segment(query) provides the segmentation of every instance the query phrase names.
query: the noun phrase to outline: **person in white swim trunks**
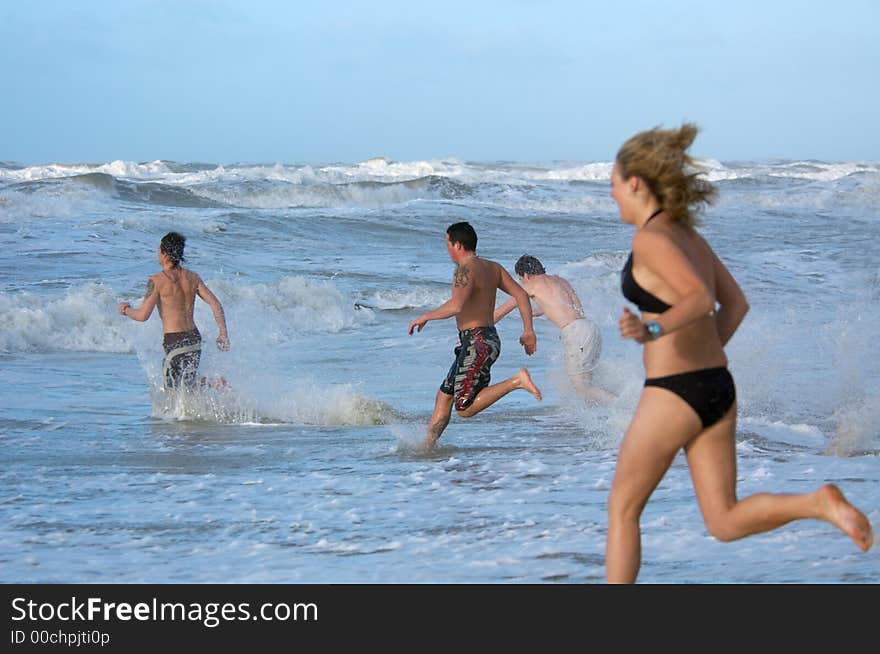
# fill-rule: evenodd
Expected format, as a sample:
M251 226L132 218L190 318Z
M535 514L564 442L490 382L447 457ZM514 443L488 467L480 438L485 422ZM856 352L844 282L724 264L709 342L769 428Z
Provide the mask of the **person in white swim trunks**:
M615 396L593 383L593 374L601 355L601 334L593 321L586 317L579 297L569 282L560 276L547 274L542 263L533 256L525 254L516 261L515 270L523 287L538 307L533 309L533 316L544 315L560 329L560 338L564 347L564 358L566 371L577 394L585 400L594 403L603 403L612 400ZM509 300L495 309L494 318L495 324L517 306L513 300Z

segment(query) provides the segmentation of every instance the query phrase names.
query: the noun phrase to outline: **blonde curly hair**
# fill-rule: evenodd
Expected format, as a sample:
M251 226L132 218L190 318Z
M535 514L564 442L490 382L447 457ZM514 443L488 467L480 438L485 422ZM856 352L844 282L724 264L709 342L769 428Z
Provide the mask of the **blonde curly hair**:
M717 199L717 189L707 180L700 176L706 171L687 152L699 130L693 123L684 123L679 129L662 129L658 127L634 135L623 144L616 155L616 162L623 180L636 176L643 180L670 218L692 226L698 223L697 214L706 206Z

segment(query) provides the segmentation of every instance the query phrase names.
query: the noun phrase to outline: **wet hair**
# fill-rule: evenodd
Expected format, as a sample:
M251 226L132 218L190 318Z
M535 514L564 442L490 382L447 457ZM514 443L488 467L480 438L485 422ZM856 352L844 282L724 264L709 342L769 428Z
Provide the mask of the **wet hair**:
M526 274L533 275L540 275L546 273L545 269L541 262L536 258L527 254L523 254L517 261L515 265L515 271L518 276L522 276Z
M451 225L447 228L446 232L451 243L460 243L466 251L475 251L477 246L477 235L473 227L467 222L459 222Z
M617 152L616 160L623 180L636 176L643 180L660 205L671 219L690 225L698 224L696 215L707 205L715 201L718 192L712 184L701 176L705 170L687 152L699 130L693 123L685 123L678 129L662 129L658 127L638 133L626 141Z
M175 267L185 260L184 255L184 249L186 240L184 236L176 232L168 232L162 239L160 243L160 249L168 258Z

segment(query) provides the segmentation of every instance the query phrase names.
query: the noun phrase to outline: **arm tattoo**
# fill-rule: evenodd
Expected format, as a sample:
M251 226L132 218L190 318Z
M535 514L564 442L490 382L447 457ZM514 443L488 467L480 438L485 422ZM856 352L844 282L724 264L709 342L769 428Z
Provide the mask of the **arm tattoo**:
M153 280L150 278L147 283L145 295L145 299L149 297L153 293L155 289L155 285Z
M454 277L454 287L462 287L467 286L470 280L469 277L469 270L466 264L458 267L455 272Z

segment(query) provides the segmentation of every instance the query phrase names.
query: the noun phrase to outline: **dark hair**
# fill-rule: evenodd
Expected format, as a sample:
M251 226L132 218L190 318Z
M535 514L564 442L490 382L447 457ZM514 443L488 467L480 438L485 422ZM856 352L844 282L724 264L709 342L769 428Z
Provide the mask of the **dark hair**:
M517 275L522 276L526 274L535 275L545 274L545 269L541 262L536 258L527 254L523 254L517 261L515 265L515 271Z
M184 255L184 249L186 240L184 236L176 232L168 232L162 239L160 245L160 249L168 258L175 267L185 260Z
M466 251L475 251L477 246L477 235L473 227L467 222L459 222L451 225L447 228L446 232L449 237L450 243L460 243Z
M637 134L626 141L617 153L616 159L622 178L626 180L633 176L641 177L671 219L690 225L697 224L697 215L702 208L716 200L717 191L711 183L701 176L705 169L687 152L698 132L697 126L691 123L684 123L680 128L664 130L658 127Z

